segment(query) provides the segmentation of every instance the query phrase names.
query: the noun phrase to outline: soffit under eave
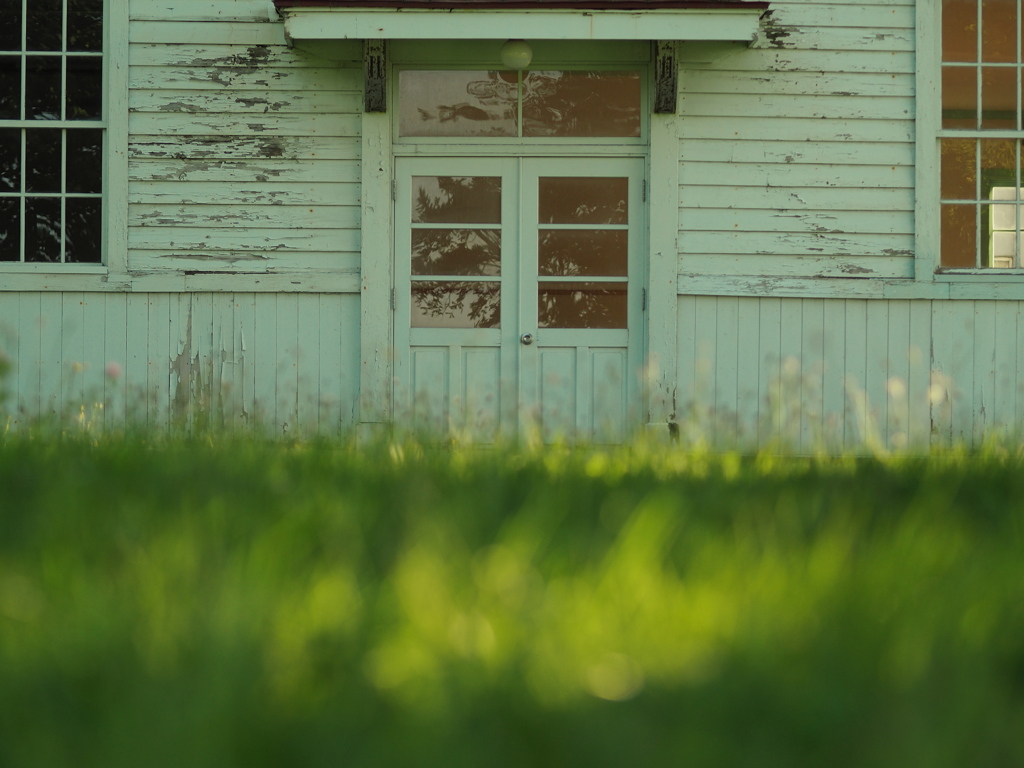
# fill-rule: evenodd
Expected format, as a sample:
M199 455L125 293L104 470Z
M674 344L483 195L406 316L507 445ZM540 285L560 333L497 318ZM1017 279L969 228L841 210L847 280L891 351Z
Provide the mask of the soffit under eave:
M455 40L520 38L530 40L635 40L752 42L757 36L765 4L757 3L747 7L722 7L635 9L520 8L510 9L474 8L287 7L278 9L284 19L286 36L293 40Z

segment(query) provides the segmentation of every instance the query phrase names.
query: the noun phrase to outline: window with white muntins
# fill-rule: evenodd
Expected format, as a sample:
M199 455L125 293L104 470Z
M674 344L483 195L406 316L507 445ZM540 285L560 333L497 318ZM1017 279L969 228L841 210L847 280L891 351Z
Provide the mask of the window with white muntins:
M101 263L102 257L105 116L104 108L104 0L13 0L5 4L5 17L0 29L0 263Z
M941 156L941 267L951 269L1024 269L1020 235L1024 228L1021 143L1024 138L1022 118L1022 52L1022 0L943 0L941 48L941 124L939 133Z

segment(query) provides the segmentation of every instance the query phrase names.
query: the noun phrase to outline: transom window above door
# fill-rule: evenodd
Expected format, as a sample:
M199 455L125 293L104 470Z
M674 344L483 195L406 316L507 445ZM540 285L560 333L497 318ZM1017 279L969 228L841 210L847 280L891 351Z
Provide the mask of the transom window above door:
M399 118L398 133L400 138L440 137L461 138L638 138L642 132L642 80L638 70L543 70L522 72L497 70L407 70L399 72Z

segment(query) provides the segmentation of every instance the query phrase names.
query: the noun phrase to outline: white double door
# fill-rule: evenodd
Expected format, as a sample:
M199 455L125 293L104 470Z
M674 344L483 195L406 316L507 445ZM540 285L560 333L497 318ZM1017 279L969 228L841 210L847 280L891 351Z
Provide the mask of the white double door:
M536 158L402 158L397 161L394 313L396 420L433 435L456 433L484 443L515 434L541 435L547 441L560 439L613 442L624 440L639 414L639 372L642 357L643 207L643 160L636 158Z

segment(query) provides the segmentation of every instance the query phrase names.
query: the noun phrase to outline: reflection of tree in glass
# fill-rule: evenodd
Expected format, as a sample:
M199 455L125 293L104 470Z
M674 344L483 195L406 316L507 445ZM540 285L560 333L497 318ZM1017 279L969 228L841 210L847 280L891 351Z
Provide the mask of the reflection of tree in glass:
M434 178L439 191L433 195L425 186L420 186L417 191L413 217L413 222L465 224L486 223L491 224L500 223L501 201L501 178L480 176L466 177L443 176Z
M541 177L539 181L539 218L541 222L552 224L628 224L628 179L624 177Z
M609 72L532 72L525 75L523 82L523 127L525 136L638 136L640 124L639 79L635 73Z
M454 122L465 120L477 122L514 120L517 112L517 80L508 81L509 76L516 78L515 73L489 71L487 80L477 80L469 82L466 87L467 95L473 97L472 101L436 106L436 114L421 108L417 108L422 121Z
M450 323L437 323L442 326L454 327L493 328L500 327L500 293L498 284L493 282L459 281L442 281L420 282L413 282L413 298L415 306L425 315L441 320L450 320Z
M620 230L542 230L539 237L539 274L546 276L627 276L628 232Z
M412 246L412 274L417 275L443 275L457 276L500 275L500 230L459 229L419 229L413 231Z
M603 286L591 283L574 285L564 283L552 284L541 284L538 300L538 327L543 328L609 329L627 327L627 292L623 284L610 284Z
M445 228L445 229L413 229L412 274L451 275L499 275L501 271L501 248L500 229ZM501 202L501 177L479 177L436 177L438 191L432 194L424 185L419 187L414 205L414 221L425 223L443 223L464 224L500 222ZM498 327L500 316L500 293L473 281L433 281L416 285L422 310L433 317L454 317L467 311L473 327Z

